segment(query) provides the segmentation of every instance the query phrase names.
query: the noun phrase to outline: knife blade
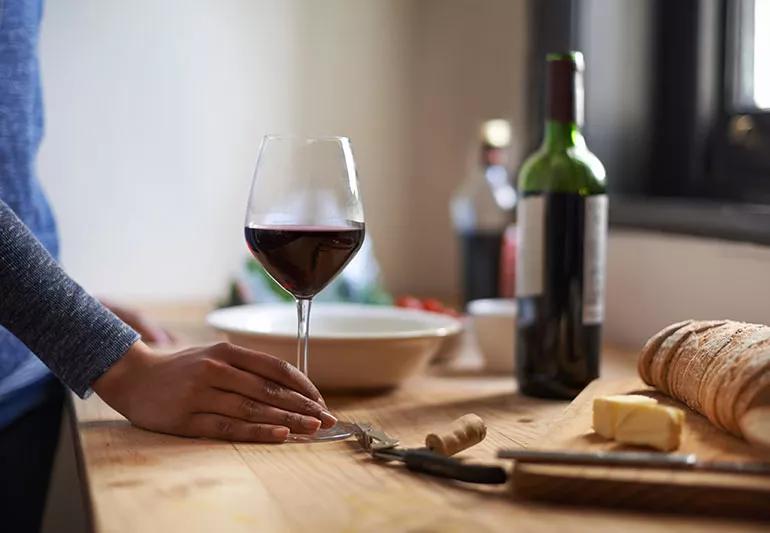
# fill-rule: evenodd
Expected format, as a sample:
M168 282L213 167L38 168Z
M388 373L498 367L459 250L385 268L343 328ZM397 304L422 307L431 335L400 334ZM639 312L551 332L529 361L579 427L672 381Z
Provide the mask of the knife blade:
M766 476L770 475L770 462L753 461L749 462L700 460L696 454L671 454L655 452L618 452L608 451L586 452L577 452L503 449L498 451L498 458L515 460L520 463L531 463L594 466L614 466L639 468L684 470L723 473L761 475Z

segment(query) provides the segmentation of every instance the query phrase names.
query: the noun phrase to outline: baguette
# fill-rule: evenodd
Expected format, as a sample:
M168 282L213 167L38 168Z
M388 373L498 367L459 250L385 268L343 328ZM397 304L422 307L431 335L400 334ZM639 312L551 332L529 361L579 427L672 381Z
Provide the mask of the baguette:
M651 337L641 350L637 366L639 374L646 383L682 401L705 416L715 425L741 437L741 419L751 409L760 404L770 403L770 326L723 320L702 321L686 320L666 327Z

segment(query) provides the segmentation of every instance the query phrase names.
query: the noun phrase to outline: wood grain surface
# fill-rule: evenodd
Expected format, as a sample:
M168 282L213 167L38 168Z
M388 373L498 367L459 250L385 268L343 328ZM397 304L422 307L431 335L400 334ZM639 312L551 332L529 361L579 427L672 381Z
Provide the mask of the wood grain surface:
M100 532L313 531L446 531L450 532L523 531L706 531L767 530L767 524L746 521L556 505L522 500L508 487L480 487L457 484L411 473L396 465L375 463L352 442L270 445L237 444L175 437L136 429L94 395L86 401L73 398L76 445L93 529ZM432 368L429 374L385 395L365 397L326 397L331 409L345 419L371 422L401 439L403 445L422 445L426 433L468 412L478 413L488 424L487 439L459 456L492 463L499 448L524 447L536 440L568 404L527 398L517 393L512 377L480 375L475 350L467 345L459 361L450 367ZM608 348L604 352L603 374L611 376L632 376L637 354Z
M716 515L729 515L770 519L770 477L636 469L520 464L514 468L513 484L518 495L551 501L628 507L649 510L674 511ZM674 453L695 453L702 460L751 461L769 460L768 454L717 428L701 415L646 385L637 377L623 378L606 378L595 381L555 420L550 429L533 443L534 448L553 450L591 451L632 449L597 435L592 429L592 406L594 397L615 394L642 394L654 397L664 404L680 408L686 413L680 447Z

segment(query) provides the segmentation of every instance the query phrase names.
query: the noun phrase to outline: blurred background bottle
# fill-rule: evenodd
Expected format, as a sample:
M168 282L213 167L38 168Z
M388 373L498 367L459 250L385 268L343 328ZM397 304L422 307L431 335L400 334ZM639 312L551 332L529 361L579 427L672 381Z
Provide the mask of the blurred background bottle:
M483 122L480 129L480 145L469 175L454 195L451 202L451 213L454 226L460 242L463 302L484 298L494 298L501 295L501 248L506 227L514 221L517 196L508 167L509 149L511 142L511 124L506 120L496 119Z

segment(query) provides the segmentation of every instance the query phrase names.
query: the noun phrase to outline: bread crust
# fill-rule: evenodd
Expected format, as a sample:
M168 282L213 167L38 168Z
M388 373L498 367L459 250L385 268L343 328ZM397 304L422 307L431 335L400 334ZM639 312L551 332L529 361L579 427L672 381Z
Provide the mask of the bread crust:
M670 325L662 329L648 340L643 347L639 356L637 369L640 376L647 385L654 386L649 373L650 365L652 360L655 356L662 343L671 335L679 329L688 325L694 320L690 319Z
M709 366L718 355L726 346L737 332L743 327L743 323L731 321L717 328L706 331L700 339L697 351L693 353L683 354L681 370L676 378L678 382L677 397L684 401L688 406L697 411L702 412L698 394L699 386Z
M719 326L724 324L728 321L723 320L721 321L694 321L688 325L676 331L663 342L652 360L649 372L652 381L657 388L666 394L670 393L667 376L669 369L669 365L673 356L682 344L693 334L697 334Z
M739 393L751 383L752 368L761 367L767 355L766 350L770 343L770 327L764 326L752 335L754 342L745 349L742 354L737 354L731 363L722 370L722 375L717 386L715 406L715 413L717 418L724 427L734 434L740 434L739 422L734 416L734 409Z
M746 372L752 375L746 379L740 389L737 393L733 407L733 419L739 424L742 417L753 405L760 396L764 396L770 392L770 347L765 347L755 366ZM763 360L763 364L759 363Z
M725 429L717 417L715 404L718 397L719 384L724 374L724 370L744 352L747 347L754 343L753 335L763 327L756 324L745 324L743 328L732 338L730 343L720 352L719 356L714 358L713 363L709 367L700 384L699 395L701 402L702 413L714 424Z

